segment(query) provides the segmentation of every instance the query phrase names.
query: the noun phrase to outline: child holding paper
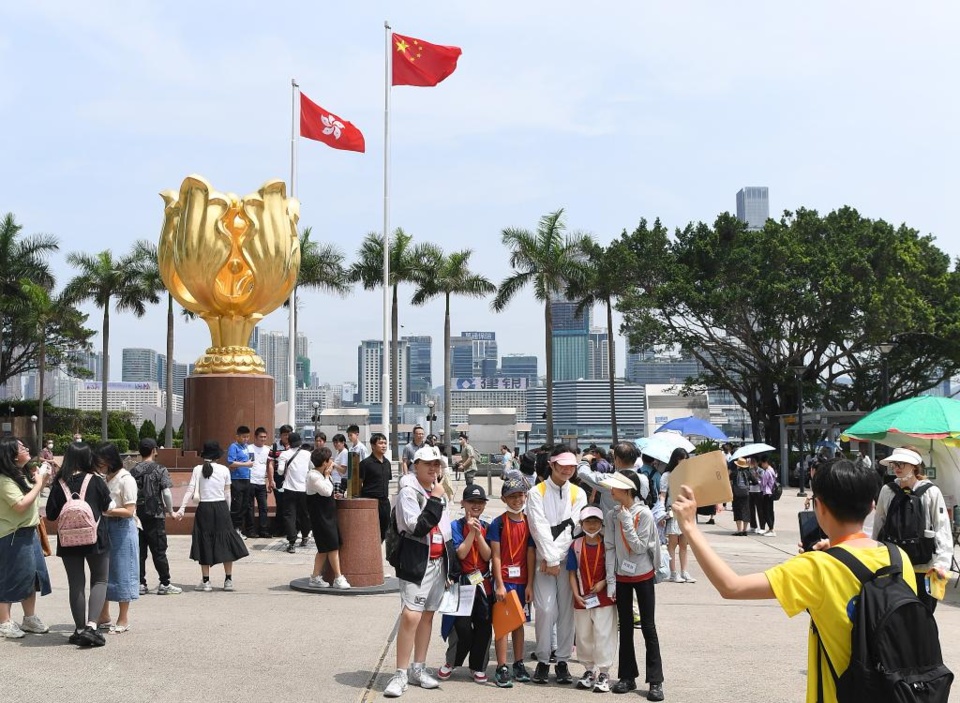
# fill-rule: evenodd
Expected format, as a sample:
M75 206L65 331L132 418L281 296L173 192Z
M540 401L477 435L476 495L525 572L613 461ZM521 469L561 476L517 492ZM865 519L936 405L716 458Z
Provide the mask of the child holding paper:
M527 486L521 479L509 478L502 484L501 497L507 508L506 512L493 520L487 534L492 554L492 571L496 601L503 601L509 591L516 592L521 606L528 603L528 595L532 597L535 568L535 547L523 510L526 499ZM514 661L512 671L507 664L507 634L495 640L496 663L495 680L497 686L503 688L512 687L514 679L518 682L530 682L530 675L523 662L524 650L524 628L522 624L510 633L513 644Z
M608 565L603 537L603 513L598 507L588 506L581 511L581 527L583 534L574 540L568 553L566 564L574 600L574 614L578 657L585 667L584 674L577 684L578 688L598 692L610 691L609 673L617 648L617 615L614 600L608 592L607 584L615 580L613 560Z

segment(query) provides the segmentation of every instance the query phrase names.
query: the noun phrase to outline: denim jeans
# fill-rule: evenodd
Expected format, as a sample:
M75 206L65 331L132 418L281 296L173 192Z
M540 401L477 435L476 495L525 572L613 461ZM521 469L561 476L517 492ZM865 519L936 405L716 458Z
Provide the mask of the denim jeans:
M267 489L266 484L262 484L250 483L251 495L250 506L251 512L258 513L259 520L257 520L255 514L251 519L251 533L255 532L264 537L269 535L268 514L268 506ZM257 526L255 531L252 526Z

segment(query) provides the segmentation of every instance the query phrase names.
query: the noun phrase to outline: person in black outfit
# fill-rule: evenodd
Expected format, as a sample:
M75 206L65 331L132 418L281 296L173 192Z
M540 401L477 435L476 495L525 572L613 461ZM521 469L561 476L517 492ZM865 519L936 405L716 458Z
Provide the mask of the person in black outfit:
M67 500L67 496L59 482L64 481L71 494L80 494L85 480L89 478L83 497L92 510L93 518L98 521L96 543L89 545L65 547L58 543L57 555L62 559L68 579L70 607L76 629L69 639L69 643L84 646L103 646L106 640L97 630L97 618L101 612L106 598L110 555L110 542L107 519L102 519L102 514L109 509L111 501L110 493L105 481L96 473L92 448L87 443L75 442L67 448L62 466L51 486L46 506L46 518L56 522ZM90 595L88 604L85 591L86 581L84 563L90 568Z
M380 535L381 543L384 539L389 521L390 510L389 497L389 488L392 477L392 471L391 462L385 458L387 443L385 435L381 433L373 433L370 440L371 450L371 455L362 460L359 465L359 472L361 483L360 497L367 498L374 498L378 500Z

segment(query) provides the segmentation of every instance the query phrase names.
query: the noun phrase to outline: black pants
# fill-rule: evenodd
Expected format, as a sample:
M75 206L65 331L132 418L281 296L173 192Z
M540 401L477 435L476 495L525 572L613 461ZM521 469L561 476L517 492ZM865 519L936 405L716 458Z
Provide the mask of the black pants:
M230 510L232 523L235 529L247 535L252 525L252 498L251 485L249 479L233 479L231 485L231 503Z
M917 591L917 595L920 601L933 613L937 607L938 601L926 591L924 579L926 575L923 573L916 573Z
M645 678L647 683L662 683L664 679L658 636L655 623L655 585L653 577L645 581L633 583L616 582L616 602L619 621L621 625L619 631L619 661L618 666L620 679L636 679L639 675L634 643L633 620L633 597L636 592L642 632L646 649Z
M291 544L296 542L298 531L298 523L303 539L306 539L309 535L311 527L309 515L307 508L306 493L285 489L283 502L284 514L284 521L287 541Z
M490 657L489 653L492 634L492 616L490 603L481 586L477 586L477 590L471 615L470 617L455 617L453 627L456 635L454 659L450 661L448 648L448 663L454 666L461 666L469 654L468 664L471 671L485 671L488 666ZM461 584L461 588L467 587Z
M774 502L773 495L762 494L760 521L760 527L769 530L774 530L775 521L774 508Z
M388 498L379 498L378 501L379 521L380 529L380 539L382 543L384 541L387 529L389 523L390 511L391 510L389 500Z
M260 536L265 537L269 535L268 522L268 511L267 488L265 484L256 484L250 483L251 493L251 513L255 507L258 514L259 520L251 519L251 524L256 526L256 529L251 528L251 533L256 533Z
M760 516L762 492L751 492L749 495L749 524L751 528L756 529L758 526L758 517Z
M100 554L81 556L61 556L67 576L70 608L77 631L84 628L88 622L97 622L106 599L109 570L110 552L105 552ZM90 569L90 590L89 601L86 597L86 580L85 565Z
M143 515L138 509L138 514L142 527L139 534L140 584L147 585L146 569L147 553L149 547L153 563L158 573L161 585L170 585L170 572L167 554L167 535L165 529L165 519Z

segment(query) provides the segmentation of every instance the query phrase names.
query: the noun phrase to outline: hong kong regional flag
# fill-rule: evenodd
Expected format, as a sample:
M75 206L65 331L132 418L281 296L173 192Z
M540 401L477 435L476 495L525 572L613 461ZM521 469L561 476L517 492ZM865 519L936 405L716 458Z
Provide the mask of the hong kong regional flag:
M324 109L309 99L301 91L300 98L300 132L301 136L322 142L336 149L365 152L365 141L361 131L351 123Z
M456 70L458 59L462 52L459 47L435 45L422 40L393 33L394 53L392 59L392 85L405 85L431 87L442 81Z

